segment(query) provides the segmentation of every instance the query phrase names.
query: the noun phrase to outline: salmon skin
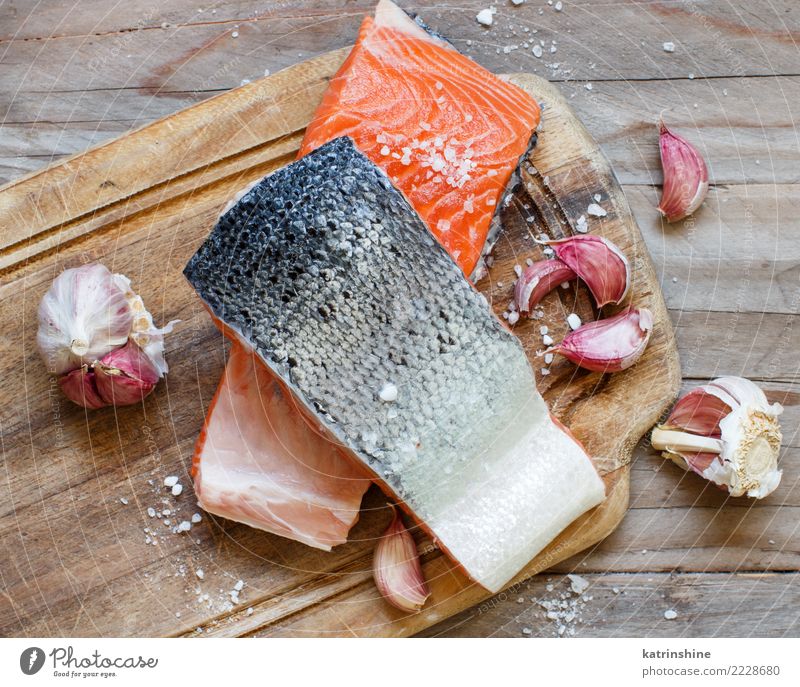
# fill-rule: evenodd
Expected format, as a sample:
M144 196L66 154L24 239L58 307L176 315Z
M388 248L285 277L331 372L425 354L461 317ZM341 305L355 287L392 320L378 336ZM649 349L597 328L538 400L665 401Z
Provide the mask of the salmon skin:
M211 311L262 359L298 401L353 458L368 468L385 490L400 501L474 580L493 592L503 586L570 522L604 498L604 485L582 447L552 422L520 343L493 314L485 298L473 288L388 177L345 138L339 138L260 181L223 216L185 269L185 275Z
M299 155L305 155L335 137L350 136L360 150L385 171L467 275L478 276L482 271L479 265L496 210L520 160L535 143L534 131L540 122L540 108L534 99L520 88L501 79L457 51L442 38L428 32L389 0L380 0L374 17L364 18L356 44L330 84L304 136Z
M358 518L361 500L370 483L367 472L304 418L280 381L249 348L235 341L230 351L225 371L213 400L193 458L194 485L199 505L206 511L325 550L345 542L349 531Z

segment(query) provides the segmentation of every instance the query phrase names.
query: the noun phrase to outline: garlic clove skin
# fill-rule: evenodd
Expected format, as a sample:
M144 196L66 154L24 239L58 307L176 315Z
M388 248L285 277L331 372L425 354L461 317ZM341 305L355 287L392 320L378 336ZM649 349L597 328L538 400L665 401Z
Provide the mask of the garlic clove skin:
M156 327L151 313L147 310L141 297L133 291L130 279L123 274L114 274L113 277L116 283L127 299L133 314L130 337L150 358L162 377L169 370L164 355L164 336L172 332L174 325L178 324L181 320L173 320L162 328Z
M630 267L627 259L619 248L609 240L595 235L577 235L563 239L544 242L552 247L558 258L570 268L587 285L599 307L622 302L628 293L630 286Z
M651 439L653 447L685 469L692 470L726 490L733 496L765 497L779 485L782 474L777 465L782 437L778 420L783 408L778 403L770 405L763 391L749 380L738 377L723 377L690 392L677 403L666 423L655 428ZM693 409L697 417L690 416Z
M550 259L538 261L529 266L518 279L515 286L514 299L519 313L529 313L537 306L541 299L561 283L571 281L577 278L575 272L563 262L557 259Z
M148 355L137 345L131 341L123 347L112 351L99 362L94 365L97 389L100 397L107 403L116 406L132 405L141 402L155 387L160 377L159 371Z
M548 350L548 352L558 352L580 367L597 372L608 373L622 371L632 366L642 355L648 343L653 327L652 313L646 308L638 309L630 307L616 315L583 325L566 336L558 346Z
M83 366L59 377L59 384L62 391L69 400L78 405L90 409L98 409L108 405L99 394L96 382L96 375L87 365Z
M666 126L662 118L659 122L659 146L664 178L662 194L658 209L668 222L678 221L694 213L704 201L709 188L707 167L702 156L687 140L671 132Z
M419 611L430 596L430 592L425 581L414 539L404 525L397 509L392 505L394 515L393 520L377 544L373 560L373 574L376 585L382 596L392 605L402 611L412 613Z
M39 305L37 342L40 353L49 372L61 375L93 362L127 341L133 319L130 305L107 268L101 264L95 263L65 270L53 282Z

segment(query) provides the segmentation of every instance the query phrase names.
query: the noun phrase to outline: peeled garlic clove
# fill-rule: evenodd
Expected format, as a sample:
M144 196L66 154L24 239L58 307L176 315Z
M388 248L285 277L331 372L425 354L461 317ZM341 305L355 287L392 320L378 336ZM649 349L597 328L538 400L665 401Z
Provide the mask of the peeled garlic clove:
M690 215L699 208L705 198L709 188L707 168L702 156L687 140L671 132L662 120L659 120L659 145L664 178L661 200L658 209L668 222L678 221Z
M100 264L95 263L75 268L67 269L56 278L40 303L38 315L39 321L37 345L49 372L60 375L93 362L127 341L133 318L129 302L107 268Z
M628 261L620 249L610 241L602 237L594 235L577 235L563 239L544 242L552 247L558 258L570 268L588 286L599 308L609 304L620 303L628 293L630 282L630 270Z
M606 373L624 370L631 366L640 358L648 343L653 326L652 314L647 308L638 309L630 307L616 315L586 324L569 333L558 346L547 352L558 352L580 367L593 371Z
M745 495L755 498L762 498L772 492L780 484L781 472L777 466L782 437L778 417L784 409L778 404L769 404L763 391L749 380L739 377L722 377L690 392L677 403L666 422L653 430L651 440L654 448L683 468L692 470L726 490L733 496Z
M541 300L546 295L561 283L571 281L577 278L575 272L563 262L557 259L551 259L538 261L527 267L523 274L518 279L515 286L515 300L519 313L529 313Z
M90 409L97 409L107 405L98 392L95 373L87 366L83 366L64 375L59 378L59 384L62 391L67 398L78 405Z
M155 387L160 377L160 373L148 355L135 343L129 342L126 346L112 351L94 366L97 387L99 395L106 403L118 406L130 405L141 402Z
M412 613L420 610L430 595L422 570L416 546L412 536L404 526L398 510L393 507L394 517L392 522L377 544L373 561L373 574L376 586L382 595L390 604L403 611Z

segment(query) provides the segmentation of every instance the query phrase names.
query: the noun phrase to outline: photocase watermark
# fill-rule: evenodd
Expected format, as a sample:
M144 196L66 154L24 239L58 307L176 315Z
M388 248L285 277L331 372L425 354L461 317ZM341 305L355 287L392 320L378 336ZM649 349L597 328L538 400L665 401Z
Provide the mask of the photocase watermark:
M77 678L98 677L107 678L116 676L118 670L143 669L157 668L159 662L158 658L138 656L104 656L97 650L87 656L76 655L74 648L69 646L53 648L47 655L40 647L29 647L20 654L20 669L26 675L34 675L42 669L49 657L54 677Z

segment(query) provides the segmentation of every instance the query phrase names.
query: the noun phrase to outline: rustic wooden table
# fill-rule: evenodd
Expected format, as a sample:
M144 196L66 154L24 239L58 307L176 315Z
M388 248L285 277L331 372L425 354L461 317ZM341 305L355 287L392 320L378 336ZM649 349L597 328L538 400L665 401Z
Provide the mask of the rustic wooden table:
M454 41L458 48L496 72L530 71L556 82L612 162L648 244L677 333L686 389L721 374L743 375L762 383L771 400L784 404L783 484L760 503L731 498L662 460L643 444L637 449L631 482L630 510L617 531L599 545L518 588L444 622L424 634L442 636L554 636L560 631L578 636L797 636L800 632L800 534L800 458L798 373L800 369L800 237L797 218L800 141L794 119L800 112L799 50L800 8L794 0L564 0L559 11L545 0L499 1L491 29L475 22L476 12L490 3L469 0L457 3L401 2ZM196 102L309 57L353 42L361 16L370 11L374 1L225 2L133 0L124 3L16 0L0 3L0 182L8 181ZM709 162L712 186L706 203L694 219L672 226L663 225L656 213L660 179L655 122L661 112L671 126L697 143ZM540 602L557 601L570 584L564 573L577 573L591 583L572 620L549 620ZM541 40L544 54L538 59L530 48ZM673 620L663 618L669 608L678 612Z

